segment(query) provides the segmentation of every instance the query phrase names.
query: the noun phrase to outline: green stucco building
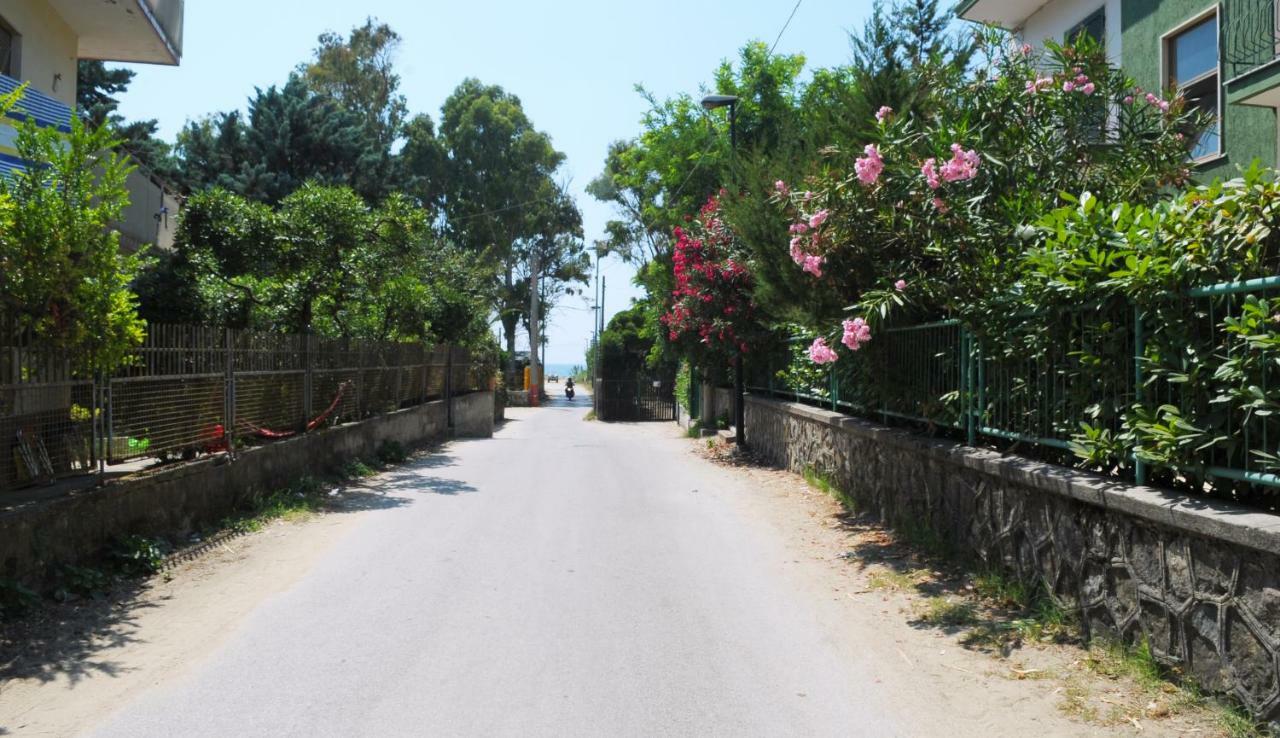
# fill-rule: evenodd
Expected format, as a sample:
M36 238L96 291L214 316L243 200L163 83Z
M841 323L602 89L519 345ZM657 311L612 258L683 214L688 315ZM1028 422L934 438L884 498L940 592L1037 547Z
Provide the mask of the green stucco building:
M1041 46L1047 38L1062 42L1084 30L1101 40L1112 62L1124 68L1145 90L1179 89L1191 103L1203 107L1218 122L1202 135L1191 154L1197 180L1231 176L1257 158L1264 166L1276 167L1278 151L1277 109L1280 105L1280 42L1276 0L1225 0L1217 3L1201 0L966 0L957 11L966 20L991 23L1010 30L1027 43Z

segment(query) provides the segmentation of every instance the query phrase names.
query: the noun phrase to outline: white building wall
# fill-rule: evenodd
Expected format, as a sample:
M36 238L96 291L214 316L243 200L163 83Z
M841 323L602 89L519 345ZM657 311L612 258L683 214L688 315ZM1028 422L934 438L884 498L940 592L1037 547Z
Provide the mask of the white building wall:
M0 18L18 34L18 55L16 72L20 80L30 82L31 88L51 96L70 106L74 106L76 89L78 37L55 10L45 0L0 0Z
M1066 33L1105 4L1105 43L1108 59L1114 65L1119 66L1122 60L1121 49L1122 28L1121 23L1121 0L1058 0L1048 3L1029 16L1017 33L1022 40L1038 48L1042 48L1046 39L1062 43Z

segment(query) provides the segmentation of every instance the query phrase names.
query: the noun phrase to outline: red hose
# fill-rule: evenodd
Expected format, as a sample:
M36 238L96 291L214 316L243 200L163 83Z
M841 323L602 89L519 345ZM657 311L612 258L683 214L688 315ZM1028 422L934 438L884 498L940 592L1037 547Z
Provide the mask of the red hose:
M336 395L330 405L320 414L306 424L306 432L313 430L325 421L338 407L347 388L352 384L348 379L340 384ZM271 440L291 437L298 434L298 431L276 431L256 426L246 422L242 424L258 437Z

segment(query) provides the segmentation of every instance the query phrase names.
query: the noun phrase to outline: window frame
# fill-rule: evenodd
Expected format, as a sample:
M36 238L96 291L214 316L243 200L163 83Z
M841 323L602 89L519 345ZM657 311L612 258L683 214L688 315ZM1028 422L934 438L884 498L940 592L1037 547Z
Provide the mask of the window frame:
M1224 95L1223 91L1222 22L1221 4L1215 3L1191 15L1160 36L1160 89L1168 89L1173 81L1174 44L1177 38L1210 18L1214 21L1215 64L1211 71L1204 72L1189 80L1177 80L1177 89L1180 93L1190 87L1215 78L1216 98L1215 114L1217 129L1217 149L1193 158L1188 151L1188 160L1193 164L1204 164L1225 158Z
M21 79L20 60L20 52L21 36L16 30L4 17L0 15L0 32L8 35L10 40L9 49L9 59L0 61L0 74L16 79Z
M1107 21L1106 4L1104 4L1086 14L1081 20L1071 26L1064 35L1063 42L1068 44L1073 42L1080 32L1086 29L1088 24L1097 17L1100 17L1102 21L1102 37L1093 39L1100 45L1105 48L1107 31Z

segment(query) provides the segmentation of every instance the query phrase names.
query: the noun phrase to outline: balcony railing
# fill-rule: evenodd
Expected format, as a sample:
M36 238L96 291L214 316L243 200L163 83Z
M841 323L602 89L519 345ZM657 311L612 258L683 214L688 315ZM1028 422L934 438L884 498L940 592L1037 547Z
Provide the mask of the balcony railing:
M1277 21L1275 0L1240 0L1229 7L1224 26L1224 49L1223 60L1227 79L1238 77L1275 60L1280 54L1280 39L1277 35Z

